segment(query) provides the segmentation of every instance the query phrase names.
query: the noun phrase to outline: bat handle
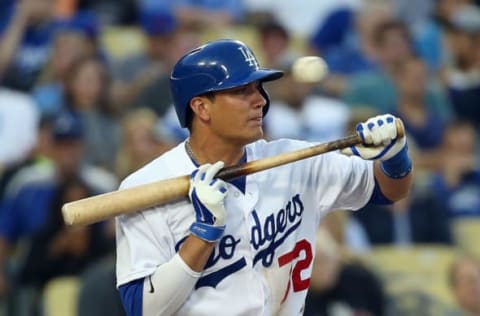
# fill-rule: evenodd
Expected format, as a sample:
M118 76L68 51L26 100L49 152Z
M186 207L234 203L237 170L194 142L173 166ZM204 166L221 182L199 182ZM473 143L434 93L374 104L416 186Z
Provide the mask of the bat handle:
M404 125L401 119L397 118L396 117L395 121L397 132L397 138L401 138L401 137L405 136L405 130Z
M282 163L276 160L270 164L265 164L266 167L252 166L252 163L244 163L244 164L226 167L220 170L216 177L225 180L229 180L244 175L263 170L289 162L291 162L327 152L329 151L340 150L347 147L357 145L362 143L361 137L356 133L354 133L341 139L318 145L312 147L296 154L289 158L285 158ZM405 135L405 131L403 123L398 117L395 121L397 132L397 137L400 138Z

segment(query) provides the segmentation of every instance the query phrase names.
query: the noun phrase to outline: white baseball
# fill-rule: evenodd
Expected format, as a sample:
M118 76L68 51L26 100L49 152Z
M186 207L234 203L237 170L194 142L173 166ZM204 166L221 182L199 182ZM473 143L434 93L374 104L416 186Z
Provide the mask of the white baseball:
M316 83L321 81L326 76L328 71L328 67L323 58L316 56L304 56L297 59L293 64L291 69L293 78L298 82L311 83Z

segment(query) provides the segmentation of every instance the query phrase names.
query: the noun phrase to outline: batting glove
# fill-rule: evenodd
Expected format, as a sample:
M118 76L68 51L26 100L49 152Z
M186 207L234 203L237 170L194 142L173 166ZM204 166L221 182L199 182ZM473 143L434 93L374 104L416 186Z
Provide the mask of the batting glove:
M195 210L196 220L190 227L190 232L200 238L207 241L212 242L219 240L223 234L225 227L225 213L224 200L227 194L226 183L220 179L214 177L225 164L220 161L212 165L210 164L204 164L192 173L190 182L189 197Z
M364 143L357 145L348 147L341 151L349 155L355 155L367 160L378 160L382 161L382 169L387 176L394 178L401 178L407 175L412 170L412 162L408 155L408 148L405 134L401 137L397 137L396 118L390 114L384 114L368 119L366 122L357 124L356 131Z

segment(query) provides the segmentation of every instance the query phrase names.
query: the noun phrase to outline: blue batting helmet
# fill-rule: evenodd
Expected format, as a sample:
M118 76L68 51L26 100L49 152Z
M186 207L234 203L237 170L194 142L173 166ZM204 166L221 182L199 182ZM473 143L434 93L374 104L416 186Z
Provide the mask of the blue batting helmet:
M180 59L173 68L170 79L170 86L175 107L178 118L182 127L186 127L187 123L187 114L190 109L189 103L193 97L201 95L205 93L223 90L248 84L255 81L265 82L278 79L283 76L283 71L263 68L260 67L256 58L252 51L242 42L235 40L224 39L222 40L212 41L189 52ZM261 91L266 100L266 104L263 110L264 116L268 110L269 103L270 103L268 95L262 86Z

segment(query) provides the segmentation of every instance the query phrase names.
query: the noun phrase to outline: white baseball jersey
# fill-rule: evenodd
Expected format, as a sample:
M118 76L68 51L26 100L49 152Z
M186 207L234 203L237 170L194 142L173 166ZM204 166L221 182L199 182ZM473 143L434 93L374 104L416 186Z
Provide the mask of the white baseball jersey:
M335 153L328 153L246 176L245 194L232 184L227 184L229 190L225 201L226 215L226 228L224 234L215 247L203 273L189 297L178 311L177 315L301 315L310 279L314 254L316 233L321 217L331 209L358 209L368 202L374 187L372 162ZM195 219L194 209L186 197L181 201L150 209L131 215L123 215L117 218L117 287L152 274L158 266L170 260L189 234L189 228ZM122 184L123 188L191 173L196 167L185 151L183 142L127 178ZM261 140L246 146L247 161L251 161L310 146L307 142L282 139L270 142Z

